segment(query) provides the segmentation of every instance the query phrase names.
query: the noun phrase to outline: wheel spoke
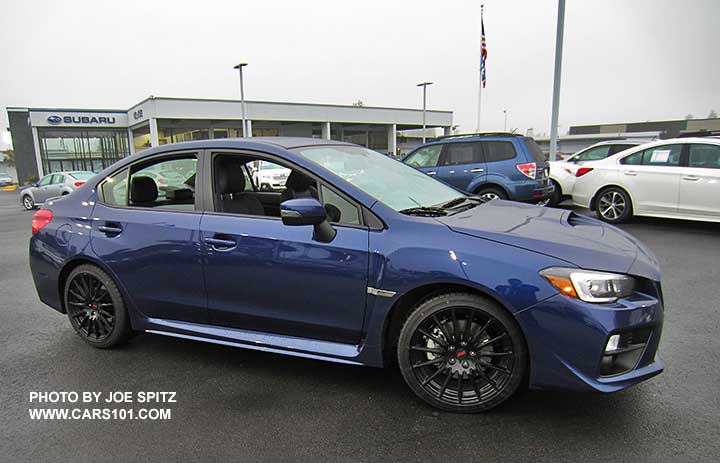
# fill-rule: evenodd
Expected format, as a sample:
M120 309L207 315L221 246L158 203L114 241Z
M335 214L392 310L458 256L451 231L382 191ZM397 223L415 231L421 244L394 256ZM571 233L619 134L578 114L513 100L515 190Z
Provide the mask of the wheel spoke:
M431 360L412 365L413 370L414 369L419 368L426 366L443 362L445 362L445 359L441 358L437 358Z
M480 375L496 392L500 390L499 389L497 385L484 371L480 369L478 371Z
M471 329L473 318L473 313L469 312L468 318L466 319L466 323L464 328L463 339L468 342L471 333Z
M444 354L446 351L442 349L424 347L422 346L411 346L410 350L413 350L431 353L438 354Z
M426 378L421 382L421 385L424 386L426 385L441 373L447 369L444 365L442 365L438 367L438 368L433 374Z
M489 357L498 356L506 356L513 355L513 351L509 351L505 352L481 352L477 354L480 356L491 356Z
M468 345L472 345L478 337L480 337L486 330L489 326L492 320L493 319L488 319L488 321L480 328L478 332L475 333L468 342Z
M490 362L481 361L480 364L485 367L501 372L505 374L510 374L511 372L509 369L489 363Z
M424 330L419 328L418 332L427 337L431 339L444 347L447 347L447 343L441 339L429 333Z
M502 333L494 338L487 340L480 344L475 348L480 349L481 349L503 338L508 334L506 333Z
M458 332L457 319L456 315L455 308L451 308L451 314L453 334L453 341L457 342L459 341Z
M463 390L463 376L461 375L458 380L458 389L457 393L458 397L458 404L460 405L462 404Z
M442 385L438 395L438 398L442 399L442 397L445 391L452 376L452 374L448 374L446 377L446 378Z
M450 342L451 338L449 335L446 331L443 325L439 320L435 314L433 314L432 318L438 328L448 342Z
M481 401L482 394L481 393L481 389L478 384L476 380L472 379L471 378L471 382L476 393L478 402L479 401Z

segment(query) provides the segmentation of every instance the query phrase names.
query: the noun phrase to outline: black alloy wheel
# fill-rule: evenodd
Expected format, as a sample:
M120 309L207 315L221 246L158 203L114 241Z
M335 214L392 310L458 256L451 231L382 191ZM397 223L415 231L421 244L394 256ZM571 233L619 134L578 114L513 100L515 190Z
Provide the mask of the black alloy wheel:
M398 361L405 381L421 399L438 408L448 411L470 413L486 411L507 400L519 387L525 375L527 359L527 351L522 335L513 319L505 310L489 300L470 294L454 293L431 298L422 303L411 313L402 329L398 345Z
M65 307L71 323L77 334L84 340L95 347L102 348L110 347L122 343L130 337L131 332L127 314L121 295L116 285L106 273L94 265L81 265L72 271L66 280L65 289Z

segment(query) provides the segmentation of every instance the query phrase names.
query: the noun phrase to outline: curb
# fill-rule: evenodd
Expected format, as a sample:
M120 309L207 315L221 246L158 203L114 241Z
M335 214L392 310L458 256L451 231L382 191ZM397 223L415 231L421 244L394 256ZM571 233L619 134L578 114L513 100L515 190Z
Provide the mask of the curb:
M6 192L16 191L18 188L19 187L15 185L12 185L8 186L2 187L2 191L8 191Z

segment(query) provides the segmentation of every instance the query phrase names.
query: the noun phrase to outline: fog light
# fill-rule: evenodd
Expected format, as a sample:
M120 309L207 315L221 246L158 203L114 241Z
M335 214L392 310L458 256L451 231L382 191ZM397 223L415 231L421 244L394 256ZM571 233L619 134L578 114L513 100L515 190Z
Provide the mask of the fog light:
M620 336L619 334L615 334L610 337L607 343L605 351L607 353L615 351L618 349L620 341Z

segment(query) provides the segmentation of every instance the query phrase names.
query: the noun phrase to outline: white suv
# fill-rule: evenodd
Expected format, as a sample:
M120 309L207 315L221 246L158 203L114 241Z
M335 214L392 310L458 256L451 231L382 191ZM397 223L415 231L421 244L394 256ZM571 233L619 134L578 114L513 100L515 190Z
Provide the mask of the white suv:
M720 137L701 138L680 138L657 141L624 151L603 160L587 162L577 169L572 198L574 204L595 210L600 219L612 223L625 222L634 215L685 219L703 221L720 222Z
M262 191L284 190L285 186L288 177L291 171L285 167L266 161L260 161L260 162L257 168L253 173L253 179L256 186Z

